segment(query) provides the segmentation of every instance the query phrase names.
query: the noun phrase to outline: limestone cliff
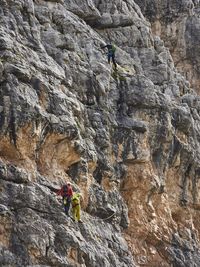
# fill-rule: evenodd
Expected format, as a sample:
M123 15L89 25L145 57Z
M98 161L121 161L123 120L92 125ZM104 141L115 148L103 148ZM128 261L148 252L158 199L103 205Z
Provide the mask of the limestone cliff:
M200 39L200 22L199 18L200 4L199 0L167 0L169 1L161 0L148 0L144 2L139 0L134 1L140 6L142 11L151 23L152 25L152 30L154 34L160 36L164 41L166 46L169 47L171 53L176 67L181 74L184 75L194 89L200 94L200 78L199 80L200 73L199 69L200 65L199 54L200 56L200 48L199 43Z
M191 88L184 71L185 65L181 63L182 75L173 64L184 60L181 54L170 54L172 38L167 45L168 36L160 18L169 18L168 10L173 10L172 22L175 12L180 21L180 26L184 26L180 12L185 12L185 3L190 1L168 1L167 10L164 6L164 1L147 1L139 7L141 1L125 0L106 1L102 0L0 0L0 151L0 266L9 267L45 267L49 266L62 267L119 267L144 266L148 267L175 266L200 266L199 221L200 200L199 187L200 167L199 163L200 153L200 98ZM56 198L55 192L65 181L71 181L74 189L82 192L82 224L75 222L64 214L63 208ZM116 45L116 57L118 68L116 72L107 62L105 51L100 46L111 41ZM193 45L188 45L186 51L192 75L197 75L193 67ZM198 40L199 36L191 27L186 39L192 44L192 39ZM197 13L191 13L188 19L199 22ZM161 30L157 32L151 23L160 23ZM198 49L195 44L195 60L198 61ZM153 35L150 27L161 36Z

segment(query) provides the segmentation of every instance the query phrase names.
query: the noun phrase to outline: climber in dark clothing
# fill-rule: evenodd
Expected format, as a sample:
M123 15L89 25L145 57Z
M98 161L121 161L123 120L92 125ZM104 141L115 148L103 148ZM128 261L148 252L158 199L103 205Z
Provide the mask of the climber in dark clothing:
M107 57L108 55L108 62L110 65L110 59L112 59L112 62L116 71L117 67L117 65L115 59L115 53L116 49L114 45L110 44L106 44L108 45L101 45L102 50L103 49L106 48L108 49Z

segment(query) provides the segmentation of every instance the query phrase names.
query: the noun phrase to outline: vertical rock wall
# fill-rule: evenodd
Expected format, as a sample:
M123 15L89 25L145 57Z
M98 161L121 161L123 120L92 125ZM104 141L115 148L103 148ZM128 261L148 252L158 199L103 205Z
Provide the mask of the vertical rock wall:
M199 110L199 96L191 89L187 79L176 70L171 54L159 37L152 34L150 23L143 17L142 12L152 20L161 12L154 8L154 1L146 2L141 8L132 0L102 1L85 1L0 0L0 137L0 266L68 266L106 267L113 266L199 266L199 225L198 221L199 205L199 127L200 123ZM82 193L83 224L79 224L66 217L60 203L56 200L55 192L65 181L71 181L74 189ZM116 46L116 57L118 68L116 72L107 62L106 53L100 48L101 44L112 41ZM150 7L157 13L147 13Z
M169 47L171 53L176 67L181 74L185 76L190 83L193 89L198 93L200 89L199 72L199 37L200 29L199 14L200 4L199 0L192 0L170 1L146 1L145 4L140 1L136 0L135 2L140 6L143 13L148 18L152 25L152 29L153 33L160 36L164 41L166 46Z

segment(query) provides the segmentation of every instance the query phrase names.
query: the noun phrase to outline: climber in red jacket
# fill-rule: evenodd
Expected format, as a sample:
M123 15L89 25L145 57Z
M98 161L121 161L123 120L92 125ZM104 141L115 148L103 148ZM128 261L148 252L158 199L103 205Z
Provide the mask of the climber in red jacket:
M71 202L71 198L73 194L73 191L70 183L69 182L65 185L63 185L61 189L56 192L57 195L61 195L63 199L63 203L66 215L68 216L69 214L69 210Z

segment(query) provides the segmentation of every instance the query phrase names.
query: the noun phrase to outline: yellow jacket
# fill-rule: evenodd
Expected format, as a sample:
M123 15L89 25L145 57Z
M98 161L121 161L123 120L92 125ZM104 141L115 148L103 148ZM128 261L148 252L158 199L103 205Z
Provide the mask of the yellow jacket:
M81 194L79 193L74 193L71 199L72 207L76 207L74 206L80 205L80 200Z

